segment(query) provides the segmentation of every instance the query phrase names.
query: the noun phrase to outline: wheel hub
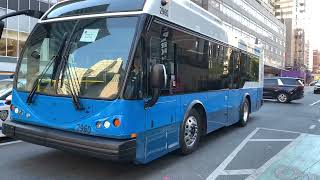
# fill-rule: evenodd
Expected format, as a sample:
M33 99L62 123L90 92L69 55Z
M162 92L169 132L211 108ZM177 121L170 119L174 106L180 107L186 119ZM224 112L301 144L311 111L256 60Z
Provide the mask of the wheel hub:
M280 102L285 102L287 99L286 95L282 94L280 94L279 97L278 97Z
M185 124L185 128L184 137L185 142L188 147L193 146L193 145L196 141L198 134L198 125L197 120L194 116L190 116L187 120Z

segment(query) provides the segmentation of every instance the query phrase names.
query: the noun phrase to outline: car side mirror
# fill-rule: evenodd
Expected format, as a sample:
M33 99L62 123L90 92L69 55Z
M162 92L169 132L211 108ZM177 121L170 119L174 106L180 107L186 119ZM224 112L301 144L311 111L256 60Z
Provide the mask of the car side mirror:
M2 36L5 24L3 21L0 21L0 38L1 40Z
M5 104L7 105L11 105L12 97L12 95L9 95L5 100Z
M150 76L150 82L152 90L152 98L146 102L145 103L145 108L151 107L155 105L160 95L161 89L166 87L167 77L165 66L162 64L157 64L152 67L152 68Z

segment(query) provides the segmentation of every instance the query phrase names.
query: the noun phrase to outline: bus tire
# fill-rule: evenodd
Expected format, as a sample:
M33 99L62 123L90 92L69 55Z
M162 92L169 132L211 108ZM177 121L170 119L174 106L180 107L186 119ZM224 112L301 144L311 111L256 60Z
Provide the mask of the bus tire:
M241 107L240 114L240 119L238 123L239 126L244 127L246 126L248 119L249 121L250 111L250 103L248 99L249 98L245 98L245 99Z
M179 138L180 144L180 148L181 154L186 155L191 153L195 151L197 148L199 144L200 140L202 127L201 122L201 117L198 111L194 109L191 109L191 110L187 116L184 120L181 125L181 129Z

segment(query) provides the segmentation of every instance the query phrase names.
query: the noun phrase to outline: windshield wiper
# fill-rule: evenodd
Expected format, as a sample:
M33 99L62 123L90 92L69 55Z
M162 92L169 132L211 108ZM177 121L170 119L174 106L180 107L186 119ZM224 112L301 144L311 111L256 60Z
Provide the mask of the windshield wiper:
M42 72L35 81L29 94L26 101L29 106L31 104L35 93L38 86L41 82L43 79L45 75L49 69L53 64L55 62L61 57L61 54L63 50L65 45L66 45L66 42L68 34L66 33L65 33L62 40L62 44L60 46L56 56L52 57L49 61Z
M75 85L80 87L79 79L77 79L78 85L72 79L72 75L70 70L70 66L68 61L69 57L68 59L71 49L71 43L74 38L75 38L74 35L78 26L78 25L80 22L80 20L78 20L74 26L72 31L71 32L71 37L69 37L67 44L64 48L61 61L57 71L56 78L55 77L56 82L55 89L58 89L59 83L60 83L60 88L64 87L63 86L65 73L68 77L67 76L68 81L68 85L69 93L71 94L73 102L74 105L77 110L82 110L84 109L81 104L79 99L78 94L80 91ZM76 72L74 72L76 76L77 76Z
M75 71L76 70L72 70L74 71L74 76L76 77L73 77L71 70L74 67L70 67L70 65L67 65L66 70L67 77L68 81L68 87L70 94L71 94L74 105L75 106L78 111L79 109L79 111L84 109L81 104L79 98L78 94L80 91L80 85L79 80ZM76 78L76 80L73 80L73 78Z

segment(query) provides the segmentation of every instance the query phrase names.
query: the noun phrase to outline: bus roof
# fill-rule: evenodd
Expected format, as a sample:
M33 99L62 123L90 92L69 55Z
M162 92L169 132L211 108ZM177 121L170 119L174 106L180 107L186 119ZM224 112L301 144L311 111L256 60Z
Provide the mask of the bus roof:
M67 1L61 2L51 8L40 21L48 21L58 19L63 19L84 18L92 16L103 16L128 15L140 14L144 13L156 16L181 26L217 40L224 43L259 56L261 55L261 49L258 45L251 44L246 40L241 37L237 37L234 33L226 29L220 19L189 0L168 0L166 1L158 0L92 0L88 1L78 0L71 0ZM163 2L167 2L167 4L162 4Z

